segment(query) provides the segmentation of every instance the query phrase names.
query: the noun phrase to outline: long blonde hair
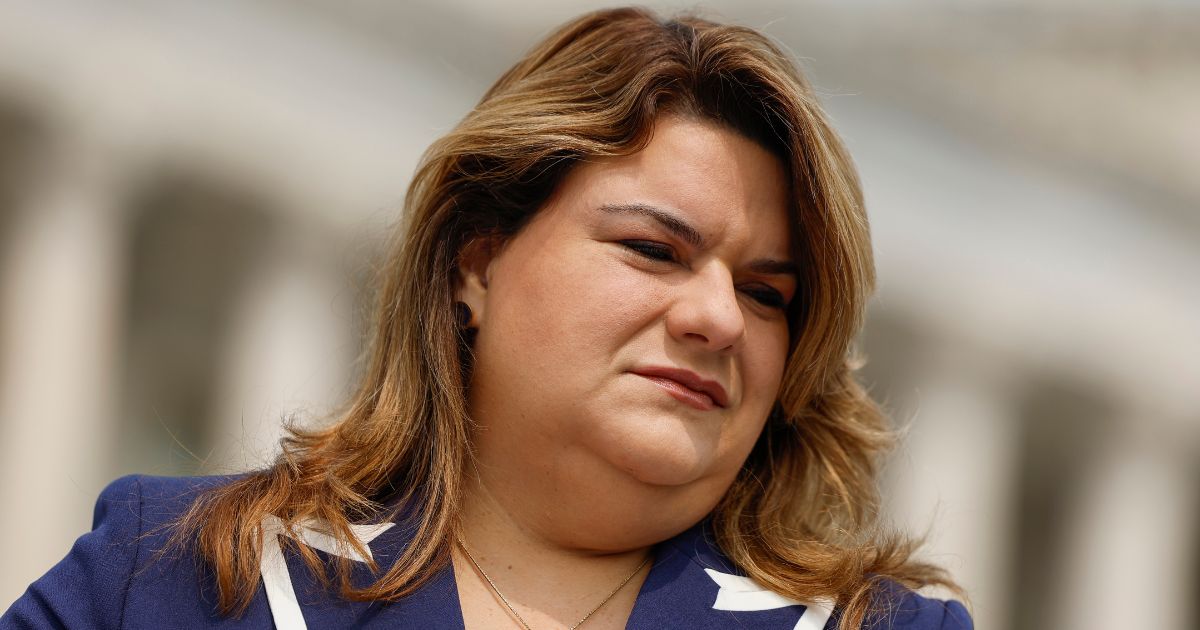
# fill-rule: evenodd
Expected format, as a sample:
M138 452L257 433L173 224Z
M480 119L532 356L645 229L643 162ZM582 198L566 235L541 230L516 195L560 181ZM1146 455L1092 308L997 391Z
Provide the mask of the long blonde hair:
M351 585L348 559L328 568L308 547L297 546L315 572L351 600L401 599L448 564L472 432L464 395L470 377L469 343L456 324L454 305L458 258L466 242L481 236L511 237L535 214L570 167L588 157L632 154L647 144L656 117L668 112L716 121L766 146L782 160L790 176L802 277L799 296L790 312L791 349L777 403L743 469L711 516L719 546L737 566L770 589L798 599L829 598L840 603L842 630L860 627L878 603L885 579L910 586L951 583L939 569L913 560L911 540L877 534L877 465L894 440L880 411L854 377L852 341L875 279L867 221L855 168L804 78L780 48L754 30L688 17L664 20L643 9L627 8L595 12L573 20L542 41L497 81L462 122L428 149L407 193L404 220L382 269L369 359L359 387L334 423L319 429L292 429L275 464L205 492L178 524L177 541L191 541L214 575L222 613L244 611L258 588L261 522L272 513L288 523L315 517L350 541L349 523L378 516L383 504L407 506L415 537L396 563L365 589Z

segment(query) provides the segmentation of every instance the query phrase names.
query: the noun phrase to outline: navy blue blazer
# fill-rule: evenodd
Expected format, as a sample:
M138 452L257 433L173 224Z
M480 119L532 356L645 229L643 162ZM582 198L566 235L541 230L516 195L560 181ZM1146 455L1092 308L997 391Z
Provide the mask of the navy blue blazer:
M418 591L399 602L347 602L323 590L294 551L279 556L273 570L264 569L264 583L243 615L225 619L216 614L210 574L188 551L158 557L155 552L164 547L170 532L163 528L179 516L200 490L229 478L173 478L128 476L111 483L102 493L95 508L93 531L79 538L65 559L32 585L0 619L0 630L59 628L119 629L210 628L408 628L462 630L464 626L452 568L446 567ZM833 630L839 613L817 603L807 605L777 596L747 579L715 548L703 523L657 546L651 571L640 590L627 625L628 630L756 628L775 630ZM870 627L900 630L953 630L973 628L962 604L925 598L896 586L895 603L884 620ZM394 561L410 539L404 528L383 526L364 532L371 554L384 570ZM328 552L337 551L318 535L303 542ZM364 563L355 580L372 578Z

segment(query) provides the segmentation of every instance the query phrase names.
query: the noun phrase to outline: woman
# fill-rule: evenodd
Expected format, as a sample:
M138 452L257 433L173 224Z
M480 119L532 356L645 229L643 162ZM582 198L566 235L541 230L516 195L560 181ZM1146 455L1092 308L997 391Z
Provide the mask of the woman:
M111 484L98 502L95 529L8 611L0 627L241 627L590 628L967 628L971 623L961 605L922 598L908 588L950 582L938 569L910 559L911 542L876 534L876 462L891 441L881 414L854 378L849 349L874 278L865 214L854 168L803 78L775 45L751 30L689 18L662 20L640 9L617 9L589 14L562 27L502 76L460 125L430 148L407 194L406 219L383 273L371 363L350 407L328 428L294 431L273 467L239 477L190 480L129 477Z

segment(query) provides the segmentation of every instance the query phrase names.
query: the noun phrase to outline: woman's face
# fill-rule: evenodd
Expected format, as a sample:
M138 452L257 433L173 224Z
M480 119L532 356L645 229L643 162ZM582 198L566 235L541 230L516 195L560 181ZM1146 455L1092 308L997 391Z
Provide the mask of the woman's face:
M624 508L637 508L651 496L656 506L675 508L684 527L704 516L725 492L758 437L778 393L788 345L786 306L798 289L791 255L789 199L784 166L760 145L713 123L667 116L658 122L648 147L634 155L589 161L574 167L539 213L516 235L490 254L480 247L467 250L459 296L475 310L478 329L469 405L478 426L474 442L482 477L499 493L530 496L542 488L569 504L572 494L591 495L588 506L609 500Z

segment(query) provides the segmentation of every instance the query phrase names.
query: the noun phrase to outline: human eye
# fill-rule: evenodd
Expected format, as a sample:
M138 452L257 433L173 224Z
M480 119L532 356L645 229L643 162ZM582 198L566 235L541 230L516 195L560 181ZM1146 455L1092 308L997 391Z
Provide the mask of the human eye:
M787 303L782 293L775 289L763 286L757 286L744 289L744 292L752 298L765 306L782 310L786 309Z
M637 253L643 257L662 262L669 262L675 259L673 250L668 246L651 241L635 240L624 240L618 242L623 246Z

